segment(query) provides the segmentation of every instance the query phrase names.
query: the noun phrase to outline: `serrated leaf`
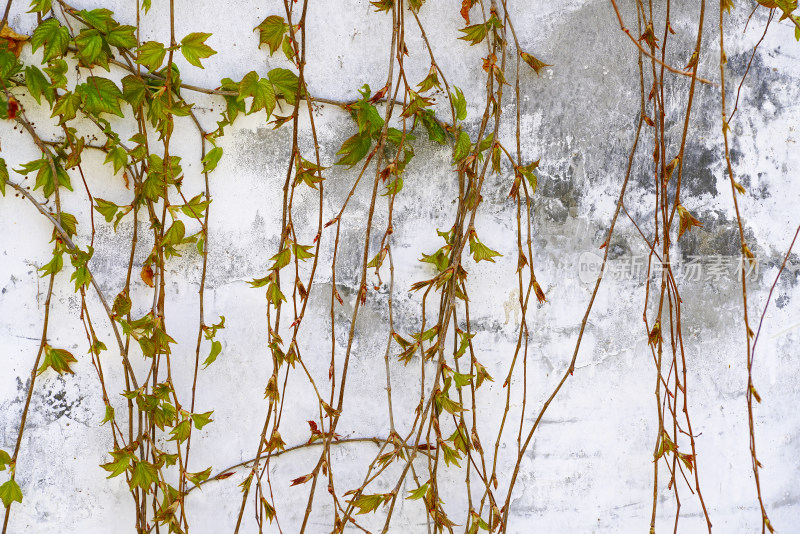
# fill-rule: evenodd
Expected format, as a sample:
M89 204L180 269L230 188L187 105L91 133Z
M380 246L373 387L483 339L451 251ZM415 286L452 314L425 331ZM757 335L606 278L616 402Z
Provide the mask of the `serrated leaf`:
M3 158L0 158L0 194L5 195L5 186L9 179L9 175L6 162Z
M127 165L128 159L127 151L119 145L116 145L109 150L103 163L112 163L115 175L121 169Z
M525 52L520 52L521 57L535 72L538 76L542 68L549 66L553 66L543 62L532 55Z
M216 147L211 149L202 160L203 164L203 172L206 173L212 172L217 166L220 159L223 154L223 149L220 147Z
M32 51L35 52L38 48L43 47L43 57L44 61L48 61L54 58L63 56L66 53L70 38L69 30L65 27L55 18L49 18L41 23L34 31L31 39Z
M294 105L297 100L299 80L297 76L290 70L281 68L278 68L268 71L268 78L274 87L276 93L280 94L290 105Z
M151 71L157 71L161 66L166 55L166 50L163 44L155 41L147 41L137 49L137 63L146 67Z
M120 48L134 48L137 44L135 33L136 28L129 25L120 25L111 29L106 36L106 41L111 45Z
M146 490L154 483L158 481L158 473L155 466L147 462L134 460L129 483L130 488L140 487Z
M427 492L429 488L429 483L427 482L420 486L415 490L409 492L408 500L418 500L424 497Z
M81 101L80 95L71 92L67 92L60 97L56 103L53 109L52 117L60 116L59 124L61 124L76 117L77 111L80 107Z
M210 353L203 363L204 368L206 368L213 363L221 352L222 348L221 342L217 341L212 341L212 345Z
M373 495L363 495L349 502L359 510L356 514L364 514L374 512L379 506L384 505L390 501L392 497L392 494L377 494Z
M250 110L247 113L249 114L265 108L268 118L272 113L276 104L275 93L271 82L266 79L260 78L255 71L250 71L242 80L239 85L239 95L238 100L242 100L247 97L253 98Z
M31 9L27 13L32 13L36 12L41 13L45 13L51 9L52 5L52 0L31 0L30 5Z
M462 130L460 130L457 139L456 143L454 147L453 156L453 162L457 164L460 162L469 154L471 146L471 140L468 134Z
M100 32L96 29L83 29L75 39L75 43L78 49L78 54L85 65L91 65L97 62L103 51L103 39Z
M52 105L55 99L55 93L47 79L41 71L34 66L30 66L25 69L25 83L32 97L36 100L37 104L41 104L40 98L43 93L46 100Z
M268 45L271 56L280 47L286 32L289 26L282 17L275 15L265 18L254 30L258 30L260 38L259 47L264 44Z
M0 487L0 499L5 507L9 508L13 502L22 502L23 496L20 487L12 477Z
M202 428L213 421L211 418L213 411L203 413L199 414L193 414L190 416L192 421L194 425L197 430L202 430Z
M78 16L85 20L88 25L105 33L109 31L111 27L117 24L113 17L113 12L105 8L97 8L90 10L82 10L77 12Z
M337 154L343 156L335 163L338 165L348 165L352 167L364 158L369 151L373 141L369 135L360 134L356 134L345 141Z
M120 208L116 204L106 200L99 198L95 197L94 199L96 204L95 208L100 214L104 216L106 222L111 222L114 217L119 209Z
M102 113L110 113L121 117L125 117L121 111L119 102L123 95L121 90L110 79L94 76L90 76L85 83L76 87L76 93L80 94L84 109L91 114L98 116Z
M163 236L162 243L164 245L177 245L181 243L185 235L185 224L180 220L175 220Z
M476 262L483 261L488 261L494 263L494 257L503 255L491 249L482 243L475 237L470 237L470 252Z
M67 373L73 374L73 372L69 366L72 363L77 363L77 361L71 353L63 349L55 349L46 344L44 348L45 357L43 363L37 370L37 375L39 375L49 368L51 368L60 374Z
M487 34L487 25L483 23L472 25L459 30L461 32L465 34L458 39L469 41L471 45L475 45L484 40Z
M196 67L203 68L200 59L207 58L217 53L204 42L213 34L208 33L194 32L184 37L181 41L181 52L188 62Z
M456 112L456 116L457 120L464 120L467 115L466 105L466 101L462 92L459 88L454 86L455 93L453 95L451 92L451 98Z

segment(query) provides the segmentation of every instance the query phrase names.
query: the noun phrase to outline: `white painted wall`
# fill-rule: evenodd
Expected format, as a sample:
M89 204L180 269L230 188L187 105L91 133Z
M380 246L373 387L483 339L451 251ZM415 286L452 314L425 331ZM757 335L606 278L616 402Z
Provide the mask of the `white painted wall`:
M526 71L522 80L523 156L543 160L534 218L537 275L547 293L548 303L530 307L526 421L529 426L568 364L591 287L579 274L581 253L598 253L616 202L638 110L635 48L619 30L609 1L571 0L562 2L509 2L521 43L552 65L538 78ZM655 373L643 323L644 283L608 277L598 295L574 374L548 412L525 457L513 501L510 532L597 533L646 532L652 491L652 452L656 436ZM291 145L288 128L275 131L256 115L239 120L220 143L226 152L214 175L206 317L226 316L222 355L199 379L198 411L214 410L214 420L193 443L192 468L218 470L254 456L266 406L262 395L270 372L263 293L245 282L264 275L278 242L284 165ZM133 506L123 477L107 480L101 468L111 447L96 375L87 356L80 356L72 377L45 373L37 380L17 472L25 497L12 511L10 533L133 533ZM684 281L682 289L691 412L704 497L717 533L753 532L760 524L748 447L745 355L739 282L730 276L715 280ZM751 317L758 317L798 221L800 49L788 24L773 23L742 89L741 108L733 127L735 171L749 191L740 207L761 268L748 289ZM800 359L800 264L797 253L773 296L760 339L754 374L762 401L755 413L763 492L773 524L784 534L800 529L799 443ZM35 270L49 259L51 226L26 202L10 193L0 200L0 449L13 450L29 374L41 334L44 283ZM521 321L517 305L514 205L507 199L508 175L488 179L476 225L483 241L505 255L495 265L475 265L470 278L476 348L497 381L480 390L484 433L491 436L507 393L502 387ZM391 28L387 16L373 13L367 0L335 0L310 4L307 79L312 95L339 100L353 99L364 82L379 89L385 77ZM432 272L416 259L440 246L434 229L451 227L457 190L448 151L417 141L418 154L395 206L396 325L404 335L419 324L419 299L404 289ZM687 156L685 203L706 225L689 235L683 254L724 255L736 250L732 204L723 167L717 90L701 86ZM209 44L220 52L195 70L178 59L185 82L215 88L223 76L238 79L253 68L262 74L286 62L259 49L254 27L269 14L282 13L282 5L244 0L229 3L177 0L177 33L214 32ZM371 294L359 320L343 416L337 430L345 437L385 436L388 432L385 396L386 289ZM189 249L170 265L167 308L171 334L179 343L173 357L179 394L189 393L196 326L200 257ZM482 96L479 51L456 39L461 22L456 2L428 1L421 13L451 83L460 86L472 105ZM328 373L331 230L323 234L321 265L301 338L309 369L323 384ZM345 301L337 318L337 342L343 342L355 297L368 190L358 187L344 224L336 284ZM232 532L244 471L188 496L193 533ZM271 474L284 533L296 532L306 505L307 486L289 487L289 480L307 473L319 450L302 450L273 460ZM51 344L85 355L85 338L77 314L79 304L66 270L57 277L49 336ZM94 270L103 290L113 296L123 287L125 270L118 251L127 248L132 229L128 220L115 235L106 224L98 224ZM760 11L742 33L751 2L742 1L729 25L730 90L735 88L766 20ZM371 443L335 446L337 485L342 491L357 486L376 448ZM332 164L340 144L353 130L342 110L322 105L315 114L324 163ZM185 119L173 139L174 152L184 158L186 196L202 191L198 137ZM84 168L94 196L126 203L131 194L96 154L84 153ZM398 428L410 429L418 388L417 367L392 366ZM29 137L1 123L2 154L12 169L39 156ZM693 2L676 2L673 27L688 53L670 58L673 64L684 65L694 38L696 9ZM648 220L653 200L644 167L638 166L626 200L634 218ZM617 266L646 250L631 223L621 218L612 246ZM332 168L326 188L325 221L333 216L355 179L354 173ZM309 419L317 403L297 370L290 381L292 421ZM391 532L425 532L425 514L420 502L401 501ZM88 243L89 204L79 179L73 177L76 192L62 195L65 209L82 221L79 242ZM167 3L156 1L143 22L143 39L168 40ZM315 232L316 197L309 195L296 200L295 224L309 243ZM682 484L680 533L705 531L696 500ZM421 80L430 65L417 34L410 33L409 77ZM219 99L189 93L203 124L211 130L223 105ZM443 498L456 518L466 498L460 473L452 472ZM134 22L134 2L74 0L76 7L109 7L123 22ZM671 530L675 507L671 490L661 487L658 532ZM321 488L310 531L329 532L331 507ZM12 7L11 25L29 34L36 23L21 0ZM117 357L104 355L110 391L123 390ZM501 446L501 474L513 465L516 431L511 430ZM280 428L289 446L308 440L305 424ZM701 64L701 76L718 79L717 57L711 52ZM136 312L145 309L149 293L139 281L132 295ZM56 138L59 132L29 106L37 127ZM711 8L706 41L716 46L716 8ZM513 384L512 416L519 418L520 377ZM111 347L109 328L93 299L96 321ZM504 137L513 136L513 107L507 107ZM379 205L374 228L385 225L386 205ZM478 128L478 107L469 106L470 126ZM364 517L363 524L377 528L381 518ZM143 238L137 266L151 245ZM307 127L300 142L311 147ZM256 528L246 514L246 533ZM622 10L633 27L633 10Z

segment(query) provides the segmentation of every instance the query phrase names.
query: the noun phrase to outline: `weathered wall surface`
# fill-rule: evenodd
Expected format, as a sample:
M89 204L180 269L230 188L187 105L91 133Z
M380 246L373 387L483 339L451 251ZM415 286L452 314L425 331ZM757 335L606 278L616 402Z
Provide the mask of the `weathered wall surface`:
M529 309L526 425L530 425L569 362L594 279L585 269L599 260L634 136L639 107L636 47L620 32L611 4L605 0L570 0L562 2L509 2L520 41L553 66L522 73L522 150L526 160L541 159L538 190L533 204L534 264L549 301ZM643 322L644 277L626 275L648 251L637 231L623 214L611 244L611 272L598 293L574 374L547 413L525 456L512 503L510 532L606 533L643 532L649 528L656 429L655 372ZM689 396L701 483L715 532L752 532L761 524L750 463L745 391L746 372L740 284L730 263L738 258L739 239L723 157L718 89L699 86L685 161L683 203L704 223L676 244L674 255L688 274L680 280ZM283 180L291 143L289 129L274 130L256 115L240 119L220 142L225 154L213 176L206 317L226 316L222 356L198 378L198 411L214 410L214 420L193 444L193 467L221 469L253 457L266 407L263 391L270 374L263 293L245 282L264 275L279 240ZM132 533L133 507L123 477L107 480L99 464L107 461L111 444L96 374L87 358L78 358L74 375L44 374L38 378L17 469L25 500L12 509L10 533ZM751 317L759 316L799 218L800 47L789 24L775 22L754 58L732 127L733 169L748 192L740 203L746 232L759 262L748 289ZM800 256L794 254L775 290L759 342L753 377L763 401L754 411L764 494L773 525L787 534L800 526L800 416L796 407L800 398ZM35 270L49 259L50 224L23 200L9 193L0 200L0 449L12 450L41 329L44 283ZM509 173L488 177L476 224L483 241L504 255L494 264L473 265L470 280L475 348L496 379L482 389L486 435L496 432L506 395L503 382L520 328L514 202L508 198ZM419 258L442 244L434 229L451 227L458 189L450 164L450 152L421 140L394 208L395 330L407 334L420 325L419 297L405 290L433 273ZM376 90L385 82L391 24L364 0L334 0L310 5L307 80L311 94L333 100L352 100L365 82ZM283 59L267 55L250 29L283 5L245 0L227 3L177 0L177 33L214 32L209 44L219 52L196 70L177 59L187 83L216 88L220 79L283 65ZM343 416L336 430L345 437L386 436L388 428L384 389L388 286L384 283L359 316ZM200 263L190 247L170 264L167 308L177 346L173 356L175 382L183 394L190 392ZM456 39L463 24L455 2L430 1L421 9L422 22L444 37L433 43L452 84L462 87L469 103L476 103L483 91L479 51ZM358 185L342 228L336 283L344 302L337 313L337 342L343 345L357 293L369 186ZM323 383L328 374L332 233L323 233L320 265L301 341L309 371ZM244 471L187 496L195 533L232 532ZM285 454L270 463L284 533L298 531L309 488L288 482L306 473L319 454L311 448ZM93 265L102 288L113 296L123 287L126 267L118 252L128 249L132 228L128 221L114 234L109 225L98 224ZM67 271L57 276L49 339L80 356L87 348ZM729 28L729 89L736 90L767 19L760 10L742 32L751 2L739 2ZM638 153L625 203L632 218L651 236L654 187L645 143ZM314 111L324 164L332 164L340 144L354 130L341 109L321 104ZM418 368L392 365L396 425L401 431L410 429L418 396ZM338 488L356 487L376 447L368 442L334 447ZM668 63L684 66L694 42L697 12L696 2L673 2L675 40ZM84 154L84 168L95 196L125 204L131 194L96 154ZM187 194L202 191L198 138L190 124L178 122L173 151L184 158ZM2 155L12 169L39 156L26 134L1 123ZM355 172L333 167L327 174L323 220L334 217L353 184ZM317 407L306 380L294 369L288 408L303 422ZM418 502L403 500L391 532L426 532L424 510ZM296 200L295 226L308 243L316 233L317 199L310 194ZM706 530L697 500L682 484L680 533ZM156 2L143 21L143 39L166 39L166 2ZM211 130L223 105L219 98L189 93L201 122ZM76 192L62 195L64 209L87 222L90 208L79 179L73 177ZM407 69L411 79L424 78L430 62L416 33ZM673 491L661 486L658 531L670 530L674 513ZM28 34L36 24L20 1L12 7L11 25ZM330 505L323 498L310 519L313 532L330 530ZM516 427L504 435L500 472L513 467ZM718 47L717 6L709 7L705 41L710 52ZM305 443L309 432L305 424L280 428L288 446ZM132 1L105 1L123 23L136 20ZM709 53L701 63L700 75L718 81L718 55ZM116 360L108 355L107 376L112 392L124 389ZM501 135L512 146L514 107L508 104ZM466 501L462 491L444 492L444 501L456 511ZM142 222L138 266L152 246ZM137 280L132 300L146 307L148 289ZM386 204L379 202L373 228L386 226ZM469 107L468 127L477 133L480 109ZM671 116L668 131L677 140L683 123ZM635 12L622 2L628 26L635 27ZM518 422L521 401L512 399L511 413ZM379 519L365 517L362 524L379 529ZM75 0L76 7L97 7L89 0ZM521 377L512 384L513 396L521 393ZM79 239L87 242L89 225L82 225ZM49 117L30 112L40 127ZM676 100L688 85L672 86ZM300 142L311 150L308 134Z

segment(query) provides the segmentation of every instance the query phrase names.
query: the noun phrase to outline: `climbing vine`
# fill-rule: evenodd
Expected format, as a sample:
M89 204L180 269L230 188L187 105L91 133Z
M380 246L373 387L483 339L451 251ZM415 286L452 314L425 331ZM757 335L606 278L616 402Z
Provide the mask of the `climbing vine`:
M124 477L135 513L135 532L188 532L194 520L187 504L198 487L237 480L242 494L233 532L248 531L246 516L262 531L296 531L280 521L290 512L299 532L311 531L311 511L325 505L328 531L369 530L360 517L375 513L388 533L400 501L417 504L427 517L427 532L510 532L514 490L523 468L523 459L547 411L575 372L584 333L604 275L602 268L583 311L573 352L540 405L527 392L532 318L548 306L548 281L537 279L534 218L540 154L527 153L523 143L521 85L550 68L519 36L506 0L464 0L454 7L464 19L457 46L481 49L481 63L468 67L485 81L481 100L468 102L464 92L450 82L434 42L443 37L422 24L423 0L376 0L369 16L390 20L388 47L374 52L389 57L382 87L361 86L356 101L337 101L313 95L306 80L308 22L316 6L308 0L273 2L270 15L255 27L263 53L285 61L269 71L257 65L239 80L224 77L214 89L185 84L176 57L199 69L217 52L207 43L212 33L175 34L177 10L172 0L158 40L142 40L142 21L150 16L151 0L136 0L136 20L125 24L106 8L79 9L62 0L32 0L28 16L38 21L31 35L18 34L8 23L12 0L7 0L0 31L0 119L13 122L35 144L41 156L12 169L0 157L0 193L30 203L52 226L52 257L37 270L46 283L40 343L31 363L30 377L13 450L0 452L0 467L9 473L0 490L4 508L3 534L14 510L26 497L16 479L32 397L40 375L73 373L73 367L92 364L102 393L109 457L97 460L110 478ZM671 63L673 2L634 0L636 21L625 21L616 0L610 0L624 40L638 56L639 111L611 222L599 246L605 267L620 214L635 228L649 252L641 331L653 361L658 432L653 437L653 492L650 531L655 533L660 490L673 491L677 533L684 487L698 500L710 533L713 521L704 501L689 406L690 384L681 320L684 295L669 262L677 240L702 224L681 192L695 96L700 87L720 93L724 154L740 238L743 324L748 378L746 393L752 463L763 530L774 531L760 489L752 400L761 401L752 374L756 338L748 313L746 264L753 261L737 199L747 193L730 164L729 126L736 112L726 85L725 24L734 2L719 1L719 82L698 76L700 64L712 61L703 35L710 22L705 0L684 8L696 11L696 42L683 67ZM264 271L252 274L251 289L264 295L263 350L271 361L262 425L246 438L253 454L236 466L197 465L191 453L201 431L214 420L214 407L205 404L197 379L224 356L222 338L227 319L205 314L205 291L214 231L209 224L226 129L251 114L292 139L281 179L280 232ZM474 343L474 268L502 256L477 218L492 175L503 177L501 194L513 204L517 268L514 275L521 321L506 368L491 368ZM447 155L457 188L449 228L435 229L440 247L422 254L430 276L403 287L395 281L395 200L403 194L408 165L431 147ZM385 433L353 439L339 434L361 312L368 306L382 306L389 323L383 335L385 376L370 378L386 382ZM196 341L191 349L176 348L177 318L167 314L170 277L180 278L179 255L199 264ZM51 344L49 333L54 286L69 283L77 295L88 359ZM314 452L314 462L292 466L299 474L290 485L308 488L306 508L287 511L269 470L286 453L305 447ZM95 237L99 226L131 236L128 248L114 258L126 269L120 280L104 280L93 264ZM350 227L361 235L354 299L347 307L339 285L342 235ZM362 482L348 487L336 477L335 447L355 443L376 445L379 450L356 467ZM625 204L630 177L644 163L653 189L652 221L637 221ZM330 160L315 121L320 113L338 113L351 132ZM201 159L192 167L175 153L176 122L193 126ZM775 18L800 26L796 0L757 0L751 8L769 11L766 30ZM406 33L417 32L431 68L419 80L405 66L412 46ZM349 191L327 219L327 181L333 166L348 179ZM188 95L199 92L223 105L214 128L204 125ZM502 383L504 399L491 424L481 418L487 383ZM128 196L122 203L94 196L100 179L123 183ZM395 296L410 292L418 311L415 321L395 321ZM305 317L320 312L311 295L325 295L330 332L313 331ZM299 390L313 392L314 409L297 420L289 409ZM402 389L419 388L414 405L396 403L396 362L403 363ZM285 443L280 429L300 423L308 425L308 443ZM90 152L102 153L107 174L103 178L85 172L83 157ZM63 196L86 199L88 216L81 219L61 208ZM327 340L327 355L304 348L310 336ZM443 494L464 493L463 506L447 507ZM309 360L329 359L328 374L319 377ZM175 371L187 356L193 352L189 376ZM310 225L297 222L299 210L315 212ZM50 125L33 124L32 113L49 114ZM124 390L112 390L108 376L122 376ZM357 212L351 202L358 197L366 209ZM14 151L14 142L4 140L4 151ZM682 124L677 136L667 123ZM502 447L515 434L514 447Z

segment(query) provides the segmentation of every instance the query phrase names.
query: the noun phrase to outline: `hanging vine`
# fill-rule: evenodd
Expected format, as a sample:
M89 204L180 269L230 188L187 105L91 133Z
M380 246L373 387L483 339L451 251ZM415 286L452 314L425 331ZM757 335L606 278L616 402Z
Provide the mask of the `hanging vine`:
M150 12L151 0L137 0L135 25L120 23L108 8L79 9L62 0L32 0L29 13L39 21L31 36L19 34L7 24L12 1L7 0L0 31L0 119L14 121L36 146L41 156L10 170L0 157L0 187L34 206L52 226L52 258L38 270L47 281L39 346L33 359L14 449L0 452L0 467L10 474L0 488L5 511L2 533L7 534L13 508L25 498L15 476L32 398L40 374L71 374L79 359L68 350L50 345L51 296L66 271L80 300L79 317L105 406L109 460L100 465L110 476L127 480L137 532L188 532L193 520L186 504L196 488L240 474L241 499L233 532L245 531L244 517L253 517L259 531L287 531L279 490L270 478L270 467L288 452L308 447L318 456L290 484L308 488L298 532L309 532L312 511L323 506L318 487L327 489L332 533L351 528L369 532L358 517L374 512L382 518L381 532L389 532L400 500L416 501L427 516L427 532L510 532L512 500L525 455L547 411L575 371L587 323L604 277L602 268L583 311L572 355L541 405L527 392L532 316L548 304L548 282L537 279L534 218L540 154L528 153L523 145L521 86L529 68L537 75L549 67L520 41L507 0L463 0L459 10L464 22L458 46L480 48L482 63L471 68L485 80L482 100L468 103L463 90L452 84L421 17L425 0L373 0L371 16L390 19L389 49L373 51L389 58L384 85L376 91L364 84L356 101L337 101L313 96L306 81L308 20L314 16L314 2L285 0L255 28L266 54L284 57L290 68L254 69L237 81L226 77L213 89L186 84L175 61L179 54L196 69L217 52L206 43L211 33L176 34L174 0L169 0L169 21L159 21L160 40L142 41L142 19ZM657 427L653 440L653 493L650 532L655 532L660 490L673 491L677 533L685 489L698 501L710 533L713 522L702 496L696 440L689 413L690 376L681 323L683 296L670 261L677 240L702 223L691 212L692 199L681 194L697 90L720 91L724 154L744 259L754 261L737 201L746 189L736 181L729 149L730 97L726 87L725 18L734 7L731 0L719 1L719 84L698 76L709 17L705 0L686 8L697 22L695 47L685 51L687 66L671 65L674 3L634 0L636 22L625 21L616 0L610 0L625 41L638 56L639 111L613 214L602 244L604 269L617 223L632 224L649 252L640 337L647 340L654 367ZM219 141L241 116L255 115L290 133L291 147L284 165L279 241L264 272L254 274L250 285L265 296L264 351L272 359L262 426L248 437L253 457L223 470L189 461L200 430L213 422L213 409L203 401L197 378L224 353L219 336L226 318L206 316L205 292L214 233L209 224L215 171L224 153ZM507 368L490 368L474 343L474 265L500 257L478 219L489 175L508 176L502 194L513 202L517 265L515 277L521 321ZM407 167L426 144L448 152L457 190L448 228L436 230L441 246L422 255L433 276L403 288L395 281L395 200L403 194ZM386 409L385 434L355 438L339 435L359 316L368 303L386 308L385 377ZM174 260L195 247L200 268L194 359L189 383L176 383L175 319L166 312ZM756 340L748 314L746 262L741 262L741 289L748 381L746 393L752 463L763 530L773 531L760 487L752 401L760 402L752 372ZM116 258L127 266L123 280L98 280L92 263L97 225L131 232L130 247ZM344 298L337 288L343 230L355 229L361 237L355 297L349 319L342 317ZM315 399L307 443L286 444L280 429L299 424L288 408L297 379L307 384ZM375 444L378 452L357 466L361 483L350 487L335 478L333 449L344 444ZM625 206L629 179L644 160L653 186L652 221L637 221ZM101 152L109 175L124 183L128 197L122 204L94 196L97 178L84 171L83 154ZM315 122L325 103L354 131L329 161ZM177 120L192 123L203 170L191 172L173 148ZM305 320L320 278L330 277L329 332L312 331ZM333 165L344 169L352 185L331 219L324 217L327 174ZM478 414L486 402L481 387L502 377L504 399L498 425L486 425ZM407 32L418 32L431 69L417 80L406 70ZM187 95L194 92L225 103L215 129L205 129ZM316 375L302 336L323 336L330 347L328 376ZM769 15L764 35L776 15L800 28L796 0L757 1ZM394 402L392 369L398 360L405 365L402 388L419 388L418 402L410 406ZM395 321L395 295L409 291L418 309L416 323ZM61 208L63 195L86 200L91 216L83 221ZM447 507L441 495L454 491L453 471L463 479L464 507ZM29 118L32 110L48 112L60 135L52 138ZM124 391L113 391L105 378L109 373L123 376ZM315 209L314 224L297 224L299 210ZM412 415L410 429L395 423L400 410ZM499 134L502 123L512 122L511 143ZM365 213L350 204L364 190ZM30 45L32 63L20 61L22 49ZM671 134L667 122L682 123L680 135ZM322 259L323 244L333 250L330 263ZM301 136L310 136L314 149L305 148ZM515 448L500 447L515 435Z

